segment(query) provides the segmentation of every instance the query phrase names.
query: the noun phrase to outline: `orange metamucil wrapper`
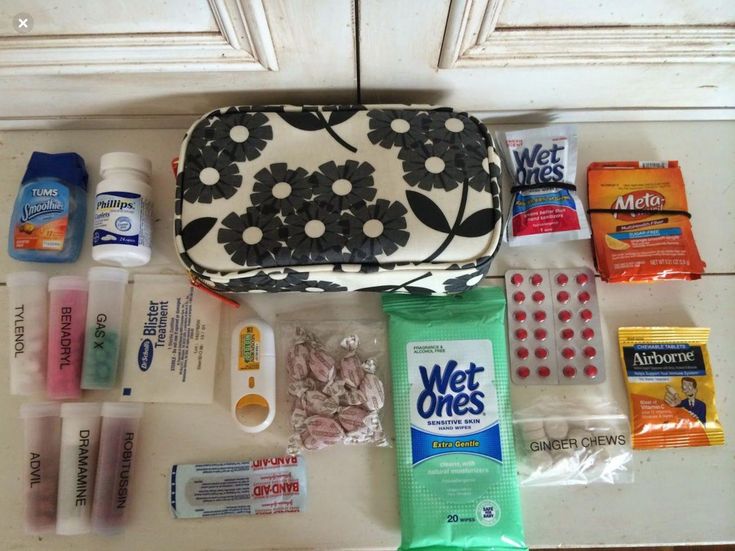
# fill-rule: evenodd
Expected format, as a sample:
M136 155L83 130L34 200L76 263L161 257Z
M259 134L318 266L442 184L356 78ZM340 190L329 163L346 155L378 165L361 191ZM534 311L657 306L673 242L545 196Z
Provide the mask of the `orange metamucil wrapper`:
M677 161L649 163L627 161L623 162L594 162L588 168L588 190L590 214L596 263L602 279L611 282L637 282L667 279L699 279L704 270L705 265L700 257L693 237L690 220L685 214L675 214L670 211L688 212L683 178ZM594 209L611 209L619 212L594 212ZM664 211L659 214L646 211Z
M636 449L645 449L718 445L724 443L724 436L716 408L714 382L706 343L709 335L708 328L625 327L619 329L620 357L629 397L632 446Z

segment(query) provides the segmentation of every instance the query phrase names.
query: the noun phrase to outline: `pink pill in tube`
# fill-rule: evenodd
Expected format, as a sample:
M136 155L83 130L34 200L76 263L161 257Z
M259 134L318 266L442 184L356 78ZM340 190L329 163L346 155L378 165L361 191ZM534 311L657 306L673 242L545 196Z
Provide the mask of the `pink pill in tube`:
M81 376L84 348L88 284L86 278L75 276L57 276L49 279L49 306L47 378L46 385L47 396L52 399L78 399L81 395Z

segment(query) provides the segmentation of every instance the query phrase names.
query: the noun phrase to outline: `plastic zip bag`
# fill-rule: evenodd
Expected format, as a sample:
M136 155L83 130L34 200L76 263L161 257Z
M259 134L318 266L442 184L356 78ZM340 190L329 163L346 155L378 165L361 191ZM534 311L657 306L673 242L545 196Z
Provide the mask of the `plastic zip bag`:
M383 429L382 412L385 401L385 389L383 377L387 365L385 327L384 321L330 321L324 320L290 321L279 318L277 328L281 357L286 358L288 377L288 393L291 400L290 435L287 453L297 454L305 450L317 450L337 444L372 444L378 446L390 446Z
M514 425L519 477L522 486L542 486L604 483L616 484L633 482L632 455L628 418L616 404L603 401L583 400L564 400L542 397L535 405L514 412Z

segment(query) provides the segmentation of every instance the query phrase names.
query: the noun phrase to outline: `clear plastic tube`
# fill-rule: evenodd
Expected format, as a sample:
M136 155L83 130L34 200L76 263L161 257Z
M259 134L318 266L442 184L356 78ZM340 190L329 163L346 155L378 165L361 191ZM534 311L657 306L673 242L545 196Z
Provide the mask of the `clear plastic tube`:
M14 395L31 395L44 393L46 386L47 337L48 304L47 276L40 272L28 271L9 273L7 277L9 316L9 341L10 393Z
M81 395L80 381L84 346L84 326L86 317L87 297L87 282L85 278L74 276L57 276L49 279L49 321L47 377L47 396L52 399L79 399Z
M90 516L91 512L100 436L100 413L101 407L99 403L66 403L61 405L62 428L61 433L61 445L59 465L59 476L57 518L56 530L58 534L71 535L88 533L91 529Z
M20 417L24 419L25 439L24 471L23 478L25 489L25 531L29 534L46 534L55 532L57 513L57 493L59 469L59 455L61 426L59 414L60 408L59 403L42 402L23 404L20 410Z
M88 273L89 287L86 320L85 346L81 385L82 389L108 389L114 386L117 375L126 286L128 279L128 272L123 269L103 267L92 267Z
M143 410L143 403L129 403L107 402L102 405L102 421L100 445L95 482L92 516L92 530L98 534L107 535L122 532L127 522L127 514L130 507L131 485L135 457L138 445L138 429Z

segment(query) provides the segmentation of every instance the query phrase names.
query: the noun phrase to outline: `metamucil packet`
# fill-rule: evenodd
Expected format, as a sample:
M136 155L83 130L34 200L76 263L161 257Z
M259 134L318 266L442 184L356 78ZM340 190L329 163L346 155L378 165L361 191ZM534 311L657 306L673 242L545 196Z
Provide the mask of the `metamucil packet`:
M648 162L627 161L623 162L594 162L588 168L588 184L589 208L596 264L603 281L614 282L641 282L670 279L699 279L704 271L705 265L698 252L692 231L682 175L677 161Z

